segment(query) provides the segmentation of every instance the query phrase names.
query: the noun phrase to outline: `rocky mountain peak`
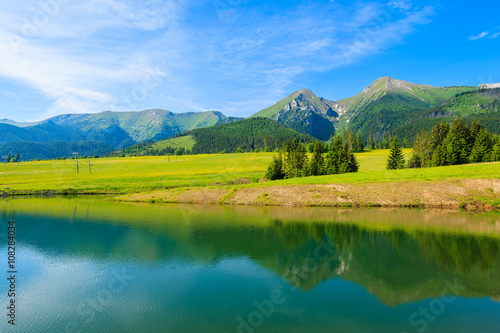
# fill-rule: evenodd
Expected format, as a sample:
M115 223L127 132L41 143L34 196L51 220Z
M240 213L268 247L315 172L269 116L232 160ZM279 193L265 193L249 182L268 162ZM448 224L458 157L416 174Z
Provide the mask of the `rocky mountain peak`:
M500 88L500 83L495 83L491 84L483 83L485 84L480 84L478 87L478 88L483 89L491 89Z

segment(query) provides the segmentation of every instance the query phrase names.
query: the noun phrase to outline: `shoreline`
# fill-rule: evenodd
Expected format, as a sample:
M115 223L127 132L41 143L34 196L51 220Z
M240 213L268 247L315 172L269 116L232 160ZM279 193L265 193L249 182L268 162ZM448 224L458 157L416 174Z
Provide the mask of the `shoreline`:
M420 180L414 181L323 184L280 184L280 182L269 182L234 185L220 185L181 187L176 187L165 189L154 189L143 192L132 192L88 191L75 189L67 190L22 190L0 191L0 197L6 198L27 196L46 197L107 195L111 201L132 202L197 204L222 205L275 206L314 207L344 207L429 208L462 209L473 211L485 211L500 210L500 179L451 179L442 181L428 181Z
M443 181L413 181L378 183L335 184L279 184L267 182L258 184L225 186L191 187L177 188L119 195L114 196L112 200L128 202L207 204L232 205L271 206L324 207L388 207L445 208L473 210L500 210L500 179L454 179Z

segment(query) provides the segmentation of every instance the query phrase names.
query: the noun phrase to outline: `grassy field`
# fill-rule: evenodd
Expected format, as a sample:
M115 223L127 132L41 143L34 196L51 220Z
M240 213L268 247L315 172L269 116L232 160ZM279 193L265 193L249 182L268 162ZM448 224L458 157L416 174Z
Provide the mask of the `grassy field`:
M274 153L255 153L179 156L177 162L175 157L140 157L79 160L79 173L76 172L76 160L67 160L28 162L17 164L0 164L0 190L7 192L13 191L72 190L89 193L105 193L109 192L126 193L141 192L157 189L214 185L228 185L241 178L245 178L255 184L250 186L266 186L280 184L309 184L389 182L415 180L429 181L451 179L463 179L500 178L500 163L492 163L421 169L385 170L385 166L388 150L377 150L356 155L360 164L360 172L353 174L335 175L292 179L273 182L257 183L264 175ZM92 173L88 173L90 160ZM405 154L409 155L410 150L405 150Z
M169 147L176 149L179 148L183 148L187 150L191 150L195 144L196 142L195 138L193 136L189 135L190 136L185 136L173 138L162 141L161 141L154 143L152 147L158 149L163 149Z

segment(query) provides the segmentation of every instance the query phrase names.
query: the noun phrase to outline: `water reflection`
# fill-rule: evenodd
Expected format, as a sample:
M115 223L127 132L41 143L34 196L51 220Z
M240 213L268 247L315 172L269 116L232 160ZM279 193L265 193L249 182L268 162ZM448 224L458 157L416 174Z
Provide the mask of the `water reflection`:
M200 206L156 206L114 203L95 198L79 199L21 199L2 201L2 228L8 219L16 219L19 228L18 239L25 281L33 281L31 286L25 286L26 306L33 310L34 330L39 329L41 320L68 321L81 303L125 266L141 283L130 284L128 292L115 299L98 316L121 314L117 320L122 321L133 312L136 319L130 327L137 327L146 321L150 330L166 325L161 318L168 316L172 324L171 331L210 330L216 327L234 331L235 318L247 311L255 297L265 298L270 289L278 287L288 292L297 287L299 294L287 295L296 315L282 315L272 319L278 328L282 319L292 326L293 318L301 322L308 312L321 313L337 303L327 304L317 292L334 292L341 294L346 282L359 286L377 299L383 308L370 305L382 314L385 309L450 295L468 298L500 299L500 219L498 214L473 215L459 212L367 209L351 210ZM55 300L67 305L57 317L52 313L41 316L39 308L48 304L54 305ZM407 315L394 312L388 323L379 323L379 331L387 331L390 320L391 325L407 323ZM192 322L196 316L205 318L203 329ZM443 292L444 282L460 286ZM362 317L367 325L377 319ZM349 316L358 316L354 306ZM109 326L103 330L113 332L115 328ZM365 299L360 293L352 299ZM327 322L316 321L319 327ZM57 287L47 281L57 281ZM127 303L127 312L121 308ZM205 300L218 300L210 304Z

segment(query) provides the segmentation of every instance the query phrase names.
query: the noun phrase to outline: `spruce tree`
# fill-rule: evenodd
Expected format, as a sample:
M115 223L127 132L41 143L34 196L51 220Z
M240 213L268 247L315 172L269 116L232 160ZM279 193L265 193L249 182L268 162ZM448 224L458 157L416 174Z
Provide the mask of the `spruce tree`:
M375 144L372 131L370 130L369 134L368 145L371 150L374 150L375 148Z
M349 130L348 139L349 148L350 150L354 150L356 143L354 135L352 130Z
M491 160L491 153L493 149L493 143L492 139L490 135L486 129L480 129L476 136L475 142L468 160L473 163L488 162Z
M338 164L339 162L338 170L339 168L339 173L343 174L344 173L348 173L350 170L350 161L349 157L350 151L349 146L347 142L345 142L341 151L340 154Z
M295 176L297 177L301 177L306 175L305 171L305 167L307 163L307 158L305 146L303 144L299 143L296 150L294 162L295 162L294 168L295 170Z
M400 169L404 168L405 164L405 159L401 148L398 141L397 137L395 137L392 142L392 145L386 165L387 169Z
M466 145L464 140L460 140L457 136L454 131L450 131L446 138L443 142L440 153L440 159L441 165L453 165L462 164L463 154L466 149L465 147ZM438 165L433 163L433 166L440 166Z
M474 143L474 139L469 128L462 119L455 119L452 124L449 132L454 134L457 138L459 140L460 154L457 164L462 164L468 162L468 157L472 149Z
M492 162L500 161L500 142L497 142L494 146L492 150L491 157L492 158L490 158Z
M281 152L279 152L277 158L275 155L271 164L268 168L267 172L265 176L268 180L273 180L282 179L286 178L283 169L283 165L282 156Z
M313 153L309 162L309 165L307 169L308 173L308 175L312 176L317 175L321 175L325 174L325 165L323 155L323 149L322 144L320 141L316 141Z
M407 163L407 167L410 168L421 168L422 166L422 160L420 156L420 155L417 154L415 150L412 153L412 155L408 161Z
M362 152L364 150L364 146L361 133L359 131L356 136L356 148L355 152Z
M470 130L472 138L473 138L473 142L475 142L478 136L482 130L483 128L480 124L479 122L473 121L472 125Z
M430 165L430 166L435 167L441 166L445 165L445 159L443 151L441 145L438 145L432 154Z
M339 164L340 156L342 148L342 142L341 137L337 135L332 139L330 139L330 143L325 162L325 170L327 174L339 174Z

